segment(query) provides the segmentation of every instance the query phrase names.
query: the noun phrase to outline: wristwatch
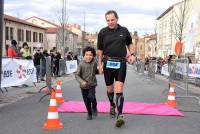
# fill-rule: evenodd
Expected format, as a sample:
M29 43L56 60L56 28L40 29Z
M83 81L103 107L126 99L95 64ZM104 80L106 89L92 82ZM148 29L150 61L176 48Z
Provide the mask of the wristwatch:
M135 56L134 52L133 54L132 52L131 55Z

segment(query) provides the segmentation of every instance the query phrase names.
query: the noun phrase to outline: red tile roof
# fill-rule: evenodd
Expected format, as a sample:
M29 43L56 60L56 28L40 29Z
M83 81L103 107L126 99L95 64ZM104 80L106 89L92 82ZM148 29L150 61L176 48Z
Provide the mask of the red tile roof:
M59 28L53 28L51 27L47 29L46 32L46 33L50 33L48 34L53 33L57 33L58 29Z
M38 28L46 30L44 29L47 29L33 24L21 19L8 15L4 14L4 20L6 20L18 23L22 24L27 25Z
M144 37L147 38L156 39L157 37L157 35L155 34L150 34L152 35L148 35Z

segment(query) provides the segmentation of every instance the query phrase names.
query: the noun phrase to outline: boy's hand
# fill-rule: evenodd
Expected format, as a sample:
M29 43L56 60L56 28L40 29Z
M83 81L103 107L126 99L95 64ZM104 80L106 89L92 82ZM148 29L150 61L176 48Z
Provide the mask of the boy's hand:
M88 82L84 81L82 82L81 83L81 87L84 87L88 84L86 83Z

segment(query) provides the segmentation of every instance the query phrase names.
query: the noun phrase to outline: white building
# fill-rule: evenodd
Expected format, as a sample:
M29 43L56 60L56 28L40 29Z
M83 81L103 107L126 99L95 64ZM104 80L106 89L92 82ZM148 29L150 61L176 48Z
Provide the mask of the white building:
M62 43L63 35L63 29L61 28L48 28L47 32L46 30L47 38L47 46L50 48L56 47L58 51L62 52L66 52L65 53L69 51L76 53L77 53L78 49L77 48L78 35L77 35L66 29L64 31L64 48L63 45L63 41Z
M46 35L46 45L49 51L51 48L56 47L58 51L62 52L60 53L71 51L75 53L79 52L78 51L78 35L72 31L68 30L65 27L64 32L64 47L62 42L63 38L63 31L62 27L54 23L38 17L34 16L27 19L25 20L39 26L47 28Z
M164 57L170 54L175 54L175 46L177 39L176 33L179 29L180 31L180 27L176 25L178 22L182 17L180 17L183 10L182 10L184 6L184 2L180 2L170 7L157 18L157 34L158 42L157 40L158 46L158 55L162 57ZM185 20L183 24L183 29L182 31L183 39L182 41L184 45L183 47L183 51L182 55L193 55L194 57L195 49L200 41L200 30L199 32L200 24L200 8L199 10L200 1L198 0L186 0L185 12L184 17L185 15ZM192 27L194 28L191 30L191 26ZM191 35L190 32L193 31ZM192 38L189 37L193 36L192 37Z
M3 50L3 56L6 56L6 53L7 49L10 45L12 40L16 40L17 41L19 46L21 47L24 42L27 42L30 48L31 52L33 52L33 50L39 43L41 47L46 47L44 46L45 42L45 34L46 28L41 27L25 21L21 19L12 16L6 15L4 15L4 33Z
M157 35L158 51L158 55L164 58L165 57L169 55L170 54L174 54L173 48L175 47L173 46L175 43L176 42L174 37L173 37L171 24L173 20L174 8L177 5L174 5L170 7L163 13L157 18L157 25L156 23Z
M81 26L78 24L66 24L65 26L68 30L73 32L74 33L78 35L78 39L77 44L78 54L81 55L82 55L82 50L83 46L85 46L89 44L87 40L86 39L86 32L85 32L81 30Z
M144 48L145 46L145 53L144 51L145 57L158 57L157 50L157 39L155 34L151 35L149 35L144 37L145 41Z
M39 26L41 27L50 28L48 27L56 28L60 26L54 23L41 18L34 16L31 17L26 19L26 21Z

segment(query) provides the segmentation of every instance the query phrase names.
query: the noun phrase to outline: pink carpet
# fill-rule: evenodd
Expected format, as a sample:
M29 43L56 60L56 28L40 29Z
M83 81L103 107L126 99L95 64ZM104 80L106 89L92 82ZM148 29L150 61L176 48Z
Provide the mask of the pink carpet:
M124 105L123 109L123 113L128 114L140 114L153 115L170 116L184 116L183 114L174 108L171 107L166 104L162 103L149 103L131 102L125 102ZM84 103L79 101L67 101L69 102L64 102L58 109L59 112L73 112L77 113L86 112L86 109ZM98 112L101 113L108 113L109 111L110 105L109 107L109 102L98 102Z

